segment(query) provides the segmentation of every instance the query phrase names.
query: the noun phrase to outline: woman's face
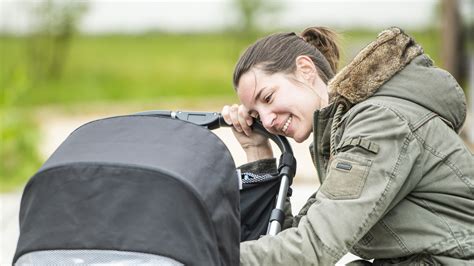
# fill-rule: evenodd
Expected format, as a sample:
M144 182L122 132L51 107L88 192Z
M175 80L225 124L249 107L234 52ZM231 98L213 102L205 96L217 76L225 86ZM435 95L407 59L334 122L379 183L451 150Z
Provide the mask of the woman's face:
M254 68L241 76L237 90L238 96L242 104L248 109L251 116L256 117L258 116L267 130L274 134L282 135L293 138L297 142L302 142L308 138L312 131L313 117L314 111L319 108L321 100L310 82L306 82L296 76L279 73L268 75L258 68Z

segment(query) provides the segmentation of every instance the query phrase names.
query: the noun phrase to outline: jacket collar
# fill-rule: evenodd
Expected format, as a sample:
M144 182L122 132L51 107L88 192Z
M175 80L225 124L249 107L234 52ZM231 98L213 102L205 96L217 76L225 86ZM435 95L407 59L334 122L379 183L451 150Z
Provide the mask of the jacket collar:
M399 28L389 28L379 34L376 40L371 43L365 48L354 58L352 62L345 67L328 83L328 87L330 95L330 105L320 110L315 111L313 125L313 142L310 148L312 158L317 170L321 183L325 178L325 172L329 159L330 145L329 147L330 131L333 120L335 106L341 103L345 105L347 110L353 105L365 100L371 96L387 81L406 66L413 59L417 56L423 53L422 47L415 43L413 39L407 35Z
M330 97L332 102L341 100L347 104L354 105L366 99L371 96L387 81L394 75L405 67L415 57L423 53L423 49L410 37L404 33L401 29L393 27L383 31L379 34L376 40L371 43L365 48L345 67L332 79L329 81L328 86Z

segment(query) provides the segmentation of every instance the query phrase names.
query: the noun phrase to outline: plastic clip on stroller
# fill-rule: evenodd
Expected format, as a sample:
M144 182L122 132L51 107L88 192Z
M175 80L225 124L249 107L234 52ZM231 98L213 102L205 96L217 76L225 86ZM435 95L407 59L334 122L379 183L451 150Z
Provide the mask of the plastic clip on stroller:
M278 169L280 174L262 180L258 178L245 183L239 192L237 179L233 178L236 168L230 153L223 142L208 130L226 125L219 113L150 111L136 114L106 118L87 123L74 131L57 149L29 181L24 190L20 208L20 234L13 262L17 264L116 264L205 265L237 265L239 261L239 241L254 239L265 233L276 234L280 229L284 218L283 207L296 166L289 143L284 137L269 134L260 124L255 123L254 130L266 135L276 143L282 152Z

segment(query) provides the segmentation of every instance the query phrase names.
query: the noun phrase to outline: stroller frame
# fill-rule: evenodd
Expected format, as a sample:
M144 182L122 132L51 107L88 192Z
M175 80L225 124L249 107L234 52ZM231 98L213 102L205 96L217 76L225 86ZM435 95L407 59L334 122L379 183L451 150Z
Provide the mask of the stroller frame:
M277 144L281 152L278 168L278 174L281 180L275 208L272 211L269 222L267 231L267 235L275 235L280 232L285 218L284 209L284 205L287 197L291 196L291 187L292 181L296 172L296 163L291 146L285 136L275 135L268 132L259 121L254 121L251 128L262 135L267 137ZM169 117L180 120L185 121L208 128L210 130L216 129L220 127L231 127L224 120L220 113L214 112L200 112L178 111L163 111L158 110L154 111L147 111L134 114L136 115Z

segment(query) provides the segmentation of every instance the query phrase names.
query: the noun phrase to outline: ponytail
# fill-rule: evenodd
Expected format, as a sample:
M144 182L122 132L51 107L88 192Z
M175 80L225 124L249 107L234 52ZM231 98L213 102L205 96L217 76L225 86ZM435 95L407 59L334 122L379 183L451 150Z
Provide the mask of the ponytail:
M325 27L311 27L306 29L301 33L301 37L307 42L312 45L324 55L330 66L333 73L337 72L338 65L340 57L339 47L337 43L338 37L336 33Z

